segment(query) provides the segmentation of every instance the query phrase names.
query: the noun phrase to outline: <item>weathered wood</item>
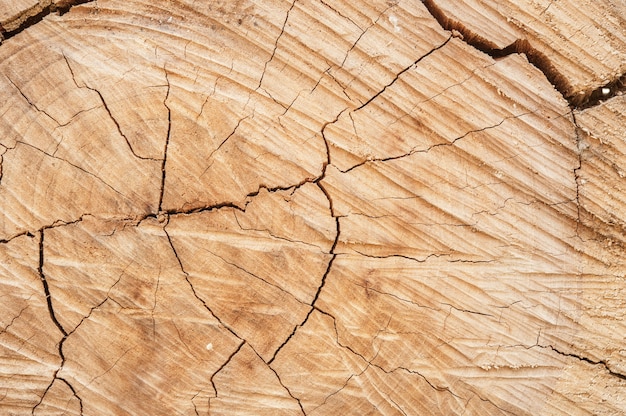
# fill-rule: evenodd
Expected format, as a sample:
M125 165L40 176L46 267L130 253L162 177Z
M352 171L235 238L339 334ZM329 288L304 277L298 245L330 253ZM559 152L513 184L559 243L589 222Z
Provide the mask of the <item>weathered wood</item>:
M624 352L625 136L626 99L619 94L625 68L624 9L612 2L505 2L379 1L360 3L309 0L246 2L99 0L67 9L71 2L37 2L41 21L22 24L33 6L0 3L0 25L12 32L0 51L0 217L0 413L20 415L322 414L613 415L626 413L626 356Z
M591 97L594 101L603 95L594 92L605 86L615 89L614 81L626 72L624 45L626 41L626 27L624 21L626 6L622 2L563 0L517 0L508 2L467 0L460 2L445 0L424 0L429 8L447 28L458 30L466 36L466 40L479 47L496 51L515 51L527 54L530 60L542 69L561 93L576 104L585 104Z

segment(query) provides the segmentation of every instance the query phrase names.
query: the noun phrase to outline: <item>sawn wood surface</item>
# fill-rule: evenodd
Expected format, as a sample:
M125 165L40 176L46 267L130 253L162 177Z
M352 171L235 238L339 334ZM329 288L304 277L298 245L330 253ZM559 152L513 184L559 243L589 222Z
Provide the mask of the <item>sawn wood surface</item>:
M622 95L626 69L626 7L622 1L527 0L491 1L367 1L305 0L283 1L99 0L91 2L0 0L0 359L0 415L621 415L626 413L626 97Z

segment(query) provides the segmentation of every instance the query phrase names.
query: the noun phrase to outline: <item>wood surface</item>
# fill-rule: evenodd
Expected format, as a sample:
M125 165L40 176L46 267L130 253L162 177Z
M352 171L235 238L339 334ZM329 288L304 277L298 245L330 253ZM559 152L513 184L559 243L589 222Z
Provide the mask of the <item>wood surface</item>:
M199 2L182 0L0 1L0 200L0 415L620 415L626 413L626 183L626 99L623 95L626 67L626 6L616 1L512 0L505 2L280 0Z

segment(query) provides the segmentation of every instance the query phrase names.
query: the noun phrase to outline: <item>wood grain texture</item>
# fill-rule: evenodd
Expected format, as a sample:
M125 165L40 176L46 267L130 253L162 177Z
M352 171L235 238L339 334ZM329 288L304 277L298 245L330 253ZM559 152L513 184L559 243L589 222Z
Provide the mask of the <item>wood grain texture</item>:
M184 1L99 0L95 2L47 2L48 12L28 28L19 26L0 48L0 166L0 413L14 415L204 415L209 414L404 415L618 415L626 412L625 307L625 100L619 88L624 72L626 14L618 3L602 2L490 2L403 1L346 2L325 0L204 2ZM0 4L1 25L26 13L29 6ZM550 71L537 62L535 50L550 58ZM593 97L605 84L612 87L599 103Z
M626 60L624 56L624 45L626 41L626 28L624 21L626 6L623 2L599 1L549 0L519 0L503 3L495 1L479 1L473 0L458 2L447 0L424 0L430 9L448 28L456 28L467 37L468 41L484 48L496 50L513 50L527 54L534 62L542 68L548 77L567 98L577 104L583 104L594 90L611 83L626 73Z

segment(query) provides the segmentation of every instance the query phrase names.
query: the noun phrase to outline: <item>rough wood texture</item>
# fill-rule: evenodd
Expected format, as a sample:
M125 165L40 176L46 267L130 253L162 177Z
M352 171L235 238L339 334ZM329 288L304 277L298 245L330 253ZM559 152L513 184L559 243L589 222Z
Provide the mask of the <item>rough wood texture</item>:
M565 97L577 104L585 104L595 90L605 86L615 87L615 83L626 70L626 60L624 56L624 44L626 40L626 24L623 19L626 14L626 4L622 2L579 0L520 0L509 2L466 0L460 2L448 0L423 0L429 9L446 28L457 29L465 36L467 41L485 50L525 53L531 62L541 68L548 78Z
M236 2L101 0L68 8L71 2L0 2L0 21L7 35L0 52L0 232L0 413L9 415L336 414L615 415L626 413L625 295L626 99L621 94L626 62L625 9L615 2L517 1L502 2L392 1L349 2L316 0Z

